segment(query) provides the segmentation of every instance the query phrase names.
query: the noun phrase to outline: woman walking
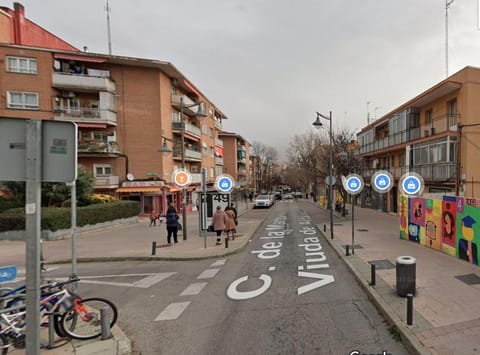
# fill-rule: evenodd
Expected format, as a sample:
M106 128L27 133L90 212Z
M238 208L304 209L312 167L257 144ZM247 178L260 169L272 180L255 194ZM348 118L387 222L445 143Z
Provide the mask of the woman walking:
M226 235L226 239L229 239L230 232L232 235L232 240L236 239L235 238L236 227L235 222L236 215L234 211L231 207L226 207L225 210L226 218L225 229Z
M172 235L173 235L173 237L174 243L178 243L177 235L178 229L178 223L179 217L175 208L172 203L170 204L167 211L166 217L167 239L167 243L170 244Z
M225 228L226 219L226 215L224 211L222 211L221 206L216 206L216 211L213 216L212 221L213 229L215 230L216 234L216 245L221 245L221 235Z

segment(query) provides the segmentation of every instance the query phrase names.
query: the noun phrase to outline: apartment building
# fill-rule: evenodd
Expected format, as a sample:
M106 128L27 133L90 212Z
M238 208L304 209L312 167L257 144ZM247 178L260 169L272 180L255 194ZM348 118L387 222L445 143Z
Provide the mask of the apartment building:
M223 172L230 175L234 179L239 190L242 194L248 190L253 190L253 168L251 164L250 147L250 143L240 135L232 132L221 131L219 133L219 137L223 143L223 150L225 154L223 161Z
M398 212L398 181L405 172L415 172L423 177L425 184L424 196L453 195L480 198L480 166L479 162L480 146L477 140L480 135L480 68L466 67L405 103L386 115L366 126L358 133L359 155L364 158L363 176L366 181L366 187L361 198L361 205L390 212ZM387 170L391 172L395 181L394 188L387 194L376 194L370 186L370 178L376 170Z
M141 203L142 213L147 214L153 210L165 211L168 203L173 202L180 211L182 197L181 190L172 183L172 175L175 170L182 168L182 151L184 155L185 167L192 175L192 183L187 189L187 210L191 209L196 199L194 191L200 189L201 167L207 168L207 183L213 187L216 176L223 173L223 161L227 160L219 134L226 115L178 70L171 63L154 60L92 53L79 50L26 18L23 6L15 2L13 10L0 6L0 62L4 62L0 77L0 117L68 121L75 122L78 128L78 163L92 173L95 179L95 191L114 195L119 198L137 200ZM195 117L199 107L207 114L205 118ZM167 154L158 151L166 144L172 152Z

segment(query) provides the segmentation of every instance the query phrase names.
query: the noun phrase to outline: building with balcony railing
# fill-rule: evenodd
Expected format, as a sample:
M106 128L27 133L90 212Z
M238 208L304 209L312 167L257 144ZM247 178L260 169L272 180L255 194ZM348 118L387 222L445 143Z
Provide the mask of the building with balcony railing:
M357 134L358 144L358 153L363 159L364 166L363 175L366 181L366 188L361 199L363 205L396 213L398 197L398 180L407 172L415 172L421 175L425 182L424 196L443 194L480 197L480 167L475 162L480 151L474 136L480 132L480 118L480 68L466 67L458 72L365 127ZM391 172L395 181L394 187L388 194L382 195L376 194L370 187L370 178L377 170L387 170Z

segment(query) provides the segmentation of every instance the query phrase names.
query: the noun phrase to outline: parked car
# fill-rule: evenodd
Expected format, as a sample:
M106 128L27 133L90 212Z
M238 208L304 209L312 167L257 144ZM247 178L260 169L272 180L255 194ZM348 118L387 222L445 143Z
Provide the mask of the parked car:
M254 208L267 208L271 207L273 203L272 201L271 195L259 195L255 198L254 203Z
M293 199L293 195L290 193L286 193L283 198L287 200L289 199Z

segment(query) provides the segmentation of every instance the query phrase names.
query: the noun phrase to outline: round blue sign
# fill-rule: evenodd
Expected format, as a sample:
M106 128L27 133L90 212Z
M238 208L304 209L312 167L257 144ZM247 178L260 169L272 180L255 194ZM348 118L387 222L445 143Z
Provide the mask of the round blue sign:
M393 181L392 177L390 173L386 171L378 171L373 177L373 186L376 191L380 193L385 193L389 191L392 187L393 185Z
M363 180L360 176L355 174L348 175L345 181L345 189L351 194L356 194L362 191L364 185Z
M403 180L402 185L403 190L406 194L413 195L417 194L420 190L422 186L421 182L419 178L415 176L408 176Z
M218 177L216 184L217 186L217 190L220 192L229 192L233 187L233 182L232 178L223 175L223 176Z

